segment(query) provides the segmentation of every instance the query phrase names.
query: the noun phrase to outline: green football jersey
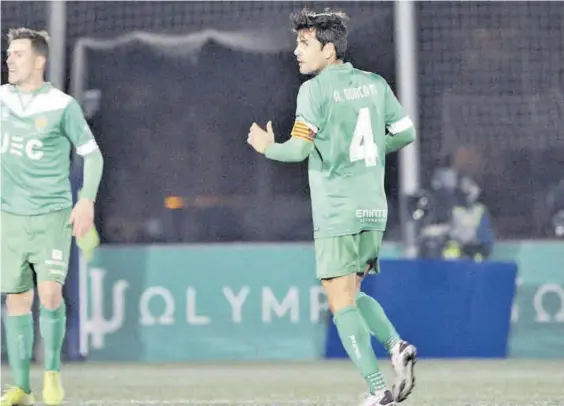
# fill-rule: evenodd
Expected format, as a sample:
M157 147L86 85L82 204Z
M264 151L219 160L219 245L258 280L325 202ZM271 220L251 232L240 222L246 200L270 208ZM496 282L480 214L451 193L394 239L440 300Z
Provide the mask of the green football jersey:
M388 84L381 76L356 69L349 63L338 65L331 65L301 86L297 99L296 128L307 126L310 132L309 137L315 144L309 156L308 176L311 195L314 234L315 238L354 234L366 230L385 230L388 216L388 207L384 186L386 133L395 134L410 128L412 124Z
M78 154L83 156L98 149L97 144L83 115L81 108L75 99L55 88L50 83L46 83L34 93L25 93L18 91L16 87L11 85L4 85L0 88L1 140L0 158L1 168L1 210L18 215L37 215L72 207L72 197L70 181L70 149L73 144Z

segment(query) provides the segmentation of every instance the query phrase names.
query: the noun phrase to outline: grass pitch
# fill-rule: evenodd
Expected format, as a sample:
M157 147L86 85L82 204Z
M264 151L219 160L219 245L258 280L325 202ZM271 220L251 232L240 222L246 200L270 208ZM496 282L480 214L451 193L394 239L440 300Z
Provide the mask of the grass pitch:
M268 406L299 405L356 406L366 386L349 361L320 361L304 363L286 363L178 364L170 365L83 363L64 365L63 380L67 394L66 405L78 406L159 405L260 405ZM564 361L500 360L419 360L416 369L417 385L413 394L401 406L564 406ZM32 374L34 393L40 398L42 369L34 367ZM382 361L380 366L390 384L392 375L391 363ZM2 368L2 382L7 385L12 381L6 364Z

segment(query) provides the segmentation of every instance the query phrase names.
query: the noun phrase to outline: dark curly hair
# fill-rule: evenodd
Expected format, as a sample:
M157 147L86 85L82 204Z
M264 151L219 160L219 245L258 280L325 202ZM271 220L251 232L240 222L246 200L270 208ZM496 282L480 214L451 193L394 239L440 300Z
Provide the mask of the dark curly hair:
M343 59L345 55L347 47L347 37L348 33L346 24L350 18L344 12L327 9L323 12L317 13L304 7L303 9L290 15L290 19L292 27L292 31L297 32L306 29L315 29L316 39L324 46L328 43L332 43L335 47L337 59Z

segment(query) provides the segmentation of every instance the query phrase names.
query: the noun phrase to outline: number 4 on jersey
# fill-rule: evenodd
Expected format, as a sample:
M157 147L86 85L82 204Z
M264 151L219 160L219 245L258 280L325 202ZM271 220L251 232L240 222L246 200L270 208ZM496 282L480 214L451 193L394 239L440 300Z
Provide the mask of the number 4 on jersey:
M359 110L356 124L349 150L350 161L355 162L360 160L364 160L367 167L374 166L377 164L378 156L378 149L374 139L371 123L370 112L369 108L365 107Z

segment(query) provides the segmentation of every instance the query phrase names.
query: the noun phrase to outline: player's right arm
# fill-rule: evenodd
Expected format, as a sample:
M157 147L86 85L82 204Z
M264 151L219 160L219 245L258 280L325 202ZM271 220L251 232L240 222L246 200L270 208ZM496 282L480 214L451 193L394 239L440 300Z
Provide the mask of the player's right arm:
M295 122L291 132L291 138L287 141L283 143L274 143L268 146L265 151L265 156L269 159L286 162L300 162L306 159L313 149L315 135L318 133L322 115L319 100L319 96L315 97L315 87L317 84L310 80L302 84L298 93Z
M412 121L407 115L389 85L385 82L385 122L387 134L386 137L386 154L396 151L412 143L415 139L415 129Z

